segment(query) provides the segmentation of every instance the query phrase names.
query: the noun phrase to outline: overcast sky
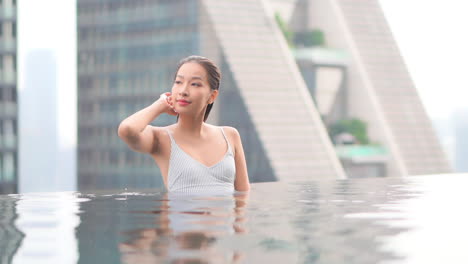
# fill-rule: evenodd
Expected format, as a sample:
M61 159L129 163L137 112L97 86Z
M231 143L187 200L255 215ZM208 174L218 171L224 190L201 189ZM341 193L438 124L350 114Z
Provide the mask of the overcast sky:
M425 106L431 118L435 119L448 117L456 108L468 108L468 74L466 65L468 61L468 35L465 30L468 23L468 1L457 0L379 0L385 13L404 58Z

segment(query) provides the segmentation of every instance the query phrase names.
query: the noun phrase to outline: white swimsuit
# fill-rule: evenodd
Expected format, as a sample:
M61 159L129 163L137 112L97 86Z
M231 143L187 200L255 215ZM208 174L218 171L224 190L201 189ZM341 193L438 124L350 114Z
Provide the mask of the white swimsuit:
M222 128L220 128L223 135L227 143L228 149L221 161L209 167L194 159L178 146L173 137L172 132L167 130L169 136L171 140L171 151L169 163L167 188L169 192L174 192L190 194L208 194L219 193L234 192L234 183L236 171L234 157L230 144Z

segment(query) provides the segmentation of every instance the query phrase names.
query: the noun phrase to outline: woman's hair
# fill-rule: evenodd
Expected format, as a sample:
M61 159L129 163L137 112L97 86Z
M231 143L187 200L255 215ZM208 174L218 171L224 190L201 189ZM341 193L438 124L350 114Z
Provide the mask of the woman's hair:
M180 67L186 63L192 62L197 63L203 67L206 71L208 76L208 82L211 90L219 90L220 81L221 77L221 73L218 67L214 63L214 62L207 58L200 56L193 55L180 60L174 77L175 80ZM213 103L208 104L204 117L204 121L206 121L213 106Z

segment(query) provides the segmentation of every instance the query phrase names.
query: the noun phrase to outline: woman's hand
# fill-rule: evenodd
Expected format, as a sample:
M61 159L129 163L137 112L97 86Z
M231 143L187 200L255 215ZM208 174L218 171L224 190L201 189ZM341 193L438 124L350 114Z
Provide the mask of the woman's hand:
M171 94L170 92L166 92L166 93L161 94L159 99L157 100L160 101L165 107L163 111L166 113L170 115L176 116L178 113L175 111Z

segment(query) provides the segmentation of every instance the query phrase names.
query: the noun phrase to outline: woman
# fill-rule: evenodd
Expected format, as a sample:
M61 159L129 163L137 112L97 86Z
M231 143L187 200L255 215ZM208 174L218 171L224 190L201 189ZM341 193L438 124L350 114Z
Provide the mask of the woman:
M213 62L206 58L198 56L191 56L181 60L176 73L171 93L167 92L161 95L157 101L122 121L118 130L119 137L128 144L130 148L138 152L150 154L160 168L164 183L169 192L200 193L224 191L248 191L250 187L245 158L240 136L237 130L231 127L221 127L210 125L205 122L218 95L221 75L219 69ZM165 127L157 127L149 125L153 120L164 113L178 116L178 123Z

